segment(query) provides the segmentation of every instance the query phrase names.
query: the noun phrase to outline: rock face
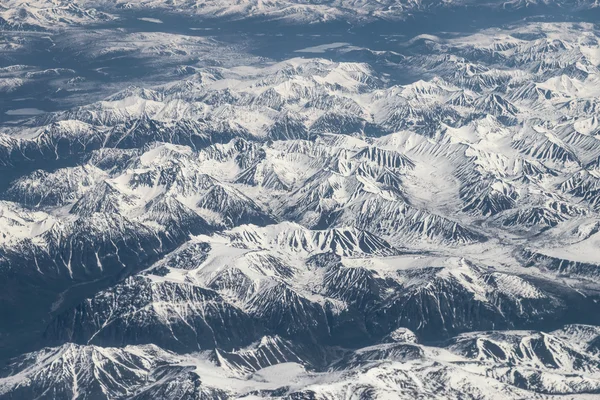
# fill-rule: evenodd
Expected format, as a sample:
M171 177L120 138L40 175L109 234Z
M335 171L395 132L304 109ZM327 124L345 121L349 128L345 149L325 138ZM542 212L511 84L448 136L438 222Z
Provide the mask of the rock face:
M388 0L161 1L6 0L0 9L0 264L0 399L311 399L588 399L600 394L600 123L600 35L595 27L598 5L592 1L420 1Z

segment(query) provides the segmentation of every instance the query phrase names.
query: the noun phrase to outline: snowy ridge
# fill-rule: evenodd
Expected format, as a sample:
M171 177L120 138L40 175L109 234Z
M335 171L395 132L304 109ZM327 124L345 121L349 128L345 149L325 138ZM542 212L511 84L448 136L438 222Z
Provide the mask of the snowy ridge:
M372 234L356 229L346 229L336 228L325 231L310 231L297 224L284 223L279 225L258 229L251 227L243 227L237 228L227 233L234 245L241 245L258 248L281 248L285 250L300 251L310 253L325 253L330 252L345 256L349 256L358 254L387 255L394 254L394 250L388 243Z
M193 357L176 355L151 346L129 346L122 349L69 345L58 348L50 348L15 359L2 372L0 387L4 396L38 395L49 387L61 387L56 393L79 397L84 390L103 399L118 395L145 399L151 392L172 399L185 393L203 398L237 398L258 393L247 386L262 388L257 392L270 397L293 399L302 396L342 396L349 392L380 396L390 392L402 399L417 395L442 395L446 398L458 398L465 395L479 399L505 398L516 399L533 395L534 390L539 398L550 398L553 391L585 394L598 389L597 359L594 355L565 344L560 334L568 333L598 336L585 326L565 326L563 330L551 333L517 332L508 335L483 332L456 337L442 348L429 347L402 340L350 351L336 363L330 372L308 371L300 366L296 352L278 338L264 337L251 347L234 352L217 352L214 357L199 356ZM45 374L52 367L57 373L58 381L45 381ZM538 364L532 376L533 364L508 361L531 358ZM29 378L26 385L18 384L20 376ZM224 383L228 383L227 388L219 389ZM61 386L52 386L60 380ZM80 367L75 375L74 366Z

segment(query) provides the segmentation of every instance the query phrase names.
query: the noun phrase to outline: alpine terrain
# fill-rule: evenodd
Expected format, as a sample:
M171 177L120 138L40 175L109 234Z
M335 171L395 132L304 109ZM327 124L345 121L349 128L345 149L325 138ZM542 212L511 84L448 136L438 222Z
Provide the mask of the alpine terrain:
M139 0L0 0L0 399L147 400L368 400L372 399L503 400L588 400L600 398L600 9L597 0Z

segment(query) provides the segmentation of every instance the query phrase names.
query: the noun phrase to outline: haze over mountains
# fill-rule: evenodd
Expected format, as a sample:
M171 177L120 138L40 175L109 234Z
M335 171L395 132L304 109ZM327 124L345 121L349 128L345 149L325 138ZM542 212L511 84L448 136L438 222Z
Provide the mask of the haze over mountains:
M123 1L39 0L24 2L20 0L6 0L2 6L2 19L10 26L26 28L35 27L48 28L65 27L95 23L116 18L121 10L170 12L211 18L230 17L239 20L257 18L278 19L300 24L332 21L369 22L380 20L402 20L421 12L442 12L453 9L480 8L492 13L508 9L519 10L538 7L545 12L547 8L564 12L583 11L598 7L596 0L513 0L505 1L491 0L483 2L472 0L273 0L266 1L258 0L237 1L233 0L218 1L214 0L188 0L174 2L162 0L143 0L135 2Z
M494 2L432 1L105 2L8 0L1 3L0 114L0 399L594 399L600 391L599 321L600 167L600 42L595 1Z

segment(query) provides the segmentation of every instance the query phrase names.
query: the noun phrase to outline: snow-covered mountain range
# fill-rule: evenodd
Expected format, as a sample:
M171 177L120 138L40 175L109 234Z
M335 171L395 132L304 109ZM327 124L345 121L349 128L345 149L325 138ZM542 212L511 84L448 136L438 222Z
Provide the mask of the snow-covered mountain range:
M396 1L105 2L8 0L0 4L2 26L0 92L7 118L0 129L0 399L570 399L594 399L600 392L600 127L600 34L595 23L535 13L551 9L595 11L595 1L510 2ZM388 26L424 12L426 18L481 7L489 13L524 10L537 17L459 31L395 36ZM207 23L226 16L229 25L265 21L265 32L225 34L187 29L182 33L167 23L181 13ZM265 47L277 47L279 34L270 33L272 19L296 22L288 49L268 55ZM355 36L362 23L386 27L369 42ZM348 22L342 33L323 35L332 20ZM54 110L38 110L45 100Z
M110 1L102 0L35 0L25 2L21 0L4 0L0 5L0 23L11 28L31 30L64 28L107 22L119 17L122 10L131 11L147 11L165 13L184 13L206 18L229 18L237 21L252 19L282 20L296 24L312 24L332 21L371 22L378 20L401 21L411 17L416 13L430 13L442 10L477 8L491 12L502 10L517 10L538 7L543 10L547 8L561 12L584 11L597 8L600 4L595 0L491 0L483 2L472 0L267 0L190 0L176 1L154 0L139 0L134 2L123 0ZM157 20L151 17L148 21Z

